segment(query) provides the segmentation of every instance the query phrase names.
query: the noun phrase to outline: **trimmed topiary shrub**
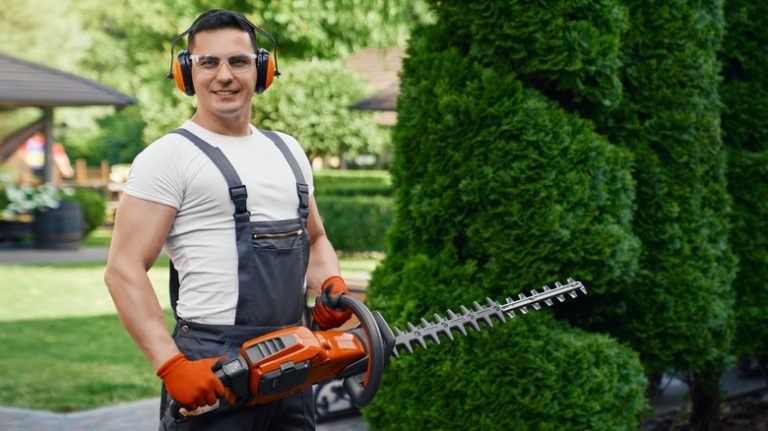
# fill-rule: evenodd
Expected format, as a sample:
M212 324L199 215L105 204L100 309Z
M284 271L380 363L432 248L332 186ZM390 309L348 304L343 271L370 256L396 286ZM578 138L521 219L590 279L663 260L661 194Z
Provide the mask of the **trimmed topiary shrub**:
M635 159L634 177L637 181L637 207L634 230L643 243L639 275L632 289L627 290L629 305L623 324L630 329L624 336L640 353L647 370L653 374L676 370L688 374L694 408L692 422L701 427L714 418L720 375L727 363L731 339L732 297L731 283L734 275L735 261L728 245L728 214L731 200L726 188L726 155L720 138L718 84L720 67L715 55L723 35L722 0L628 0L627 4L632 24L625 40L624 101L612 114L596 121L613 142L631 150Z
M733 345L735 353L745 358L768 357L768 256L768 54L765 49L768 44L768 3L740 0L730 0L725 3L726 32L721 55L724 79L720 87L723 103L722 128L724 141L729 151L728 182L730 192L733 197L733 229L731 237L732 249L739 259L739 270L734 281L736 331Z
M593 125L569 111L575 105L595 103L596 93L565 108L547 92L567 94L579 86L555 81L541 87L525 85L513 66L502 61L515 51L490 53L488 46L502 46L525 20L509 14L523 3L487 0L457 6L437 4L438 23L415 32L403 70L392 172L396 214L384 261L374 273L367 292L371 305L396 326L488 296L496 300L570 276L586 282L591 294L575 301L595 319L589 324L606 326L622 308L616 305L622 289L634 272L640 245L631 232L634 185L629 173L630 157L594 131ZM363 412L374 429L596 429L636 429L646 405L642 370L635 354L613 340L572 329L542 311L525 320L394 362L377 397ZM526 5L544 16L550 8L558 11L562 23L572 24L566 1L550 5ZM548 45L566 53L592 47L569 39L561 31L562 42ZM607 2L588 2L578 7L598 15ZM591 76L589 70L567 72L562 76ZM576 18L586 29L588 13L576 13Z

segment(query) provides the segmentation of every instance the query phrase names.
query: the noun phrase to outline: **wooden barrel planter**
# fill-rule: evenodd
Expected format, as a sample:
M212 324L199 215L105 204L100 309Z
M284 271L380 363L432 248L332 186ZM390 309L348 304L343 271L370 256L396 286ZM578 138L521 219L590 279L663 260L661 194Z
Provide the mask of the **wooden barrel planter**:
M34 228L33 226L36 248L43 249L54 249L75 250L79 248L82 235L82 211L79 202L73 201L65 201L60 203L59 207L45 211L39 211L35 213Z

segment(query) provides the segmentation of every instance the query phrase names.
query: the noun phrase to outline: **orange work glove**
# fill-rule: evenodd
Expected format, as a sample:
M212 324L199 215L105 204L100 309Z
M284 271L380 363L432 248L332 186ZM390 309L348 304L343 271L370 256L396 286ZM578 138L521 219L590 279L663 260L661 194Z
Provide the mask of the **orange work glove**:
M342 294L350 294L343 280L340 276L331 276L323 283L321 288L322 294L316 298L313 313L313 319L321 329L330 329L343 325L352 315L352 311L340 308L339 303L339 299Z
M194 410L202 406L214 404L220 396L229 398L229 392L212 371L212 366L222 357L208 358L191 361L182 353L178 353L165 362L157 371L157 375L163 380L167 391L172 398L189 410Z

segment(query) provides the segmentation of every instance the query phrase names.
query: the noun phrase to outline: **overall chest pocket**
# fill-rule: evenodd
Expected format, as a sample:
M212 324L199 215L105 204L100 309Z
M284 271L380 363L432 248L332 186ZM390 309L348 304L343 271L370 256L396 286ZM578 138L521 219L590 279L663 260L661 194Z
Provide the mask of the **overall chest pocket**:
M309 254L309 236L300 219L269 222L252 222L251 227L251 236L254 255L254 284L259 298L258 315L263 316L263 324L278 326L295 324L302 319L304 300L304 283Z

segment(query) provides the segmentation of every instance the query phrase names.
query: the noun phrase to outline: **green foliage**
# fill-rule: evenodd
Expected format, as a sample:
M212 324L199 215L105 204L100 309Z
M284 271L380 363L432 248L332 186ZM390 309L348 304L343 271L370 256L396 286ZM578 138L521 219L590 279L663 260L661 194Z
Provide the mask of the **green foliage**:
M365 170L322 170L313 173L315 193L322 195L341 195L345 196L356 195L382 195L387 196L391 195L391 182L389 173L385 171Z
M316 201L326 230L330 239L337 250L349 252L372 251L383 251L386 233L392 222L393 206L390 194L389 175L384 171L341 171L325 170L314 173Z
M82 237L85 238L94 230L102 224L106 216L106 199L96 191L84 189L76 189L72 195L67 197L65 200L76 201L80 203L83 219L83 226Z
M470 331L469 336L446 345L430 347L413 355L406 353L390 362L377 396L362 412L372 429L403 430L503 429L514 430L594 430L637 430L640 416L648 409L644 394L645 383L637 354L607 337L576 331L540 312L519 317L513 321L478 334ZM460 304L469 305L483 289L477 285L483 278L481 269L471 263L457 263L455 255L447 251L437 256L417 255L400 260L388 258L375 270L369 297L373 308L380 310L393 327L403 328L406 322L436 312L444 314L446 308L457 309ZM517 293L512 286L505 289L510 295Z
M286 71L276 82L275 86L279 85L280 89L268 91L253 101L256 107L254 113L257 124L263 128L285 131L296 137L311 158L329 155L351 155L367 151L378 151L388 142L390 135L389 131L374 124L369 114L349 109L350 105L366 97L367 86L364 80L347 69L339 62L312 60L311 61L293 62L284 66Z
M710 409L719 397L717 382L728 361L732 330L732 283L736 263L728 244L728 220L731 200L726 187L726 155L721 140L719 125L718 75L720 68L716 55L723 33L722 0L698 1L691 0L659 1L627 1L631 25L625 40L623 80L625 101L611 114L595 120L613 142L631 150L635 159L634 177L637 181L637 209L634 228L643 245L638 278L627 294L628 303L623 338L639 351L648 372L659 373L670 370L684 371L693 376L692 397L696 401L691 419L698 427L715 413Z
M538 90L568 109L577 108L588 115L593 110L615 106L620 101L622 88L619 78L621 39L628 26L626 9L620 0L596 1L572 1L540 2L504 1L445 2L433 0L438 5L436 12L443 26L452 30L443 34L446 39L483 65L490 65L517 75L527 86Z
M740 268L734 281L736 330L734 347L737 354L747 357L768 356L768 244L768 56L765 49L768 44L768 5L763 2L732 0L725 3L725 14L727 29L721 54L724 80L720 87L723 103L722 127L724 140L729 150L728 183L733 200L733 228L731 238L732 249L740 261Z
M507 43L517 26L504 21L513 18L509 10L546 7L515 2L484 1L456 6L443 3L437 6L438 23L415 32L403 70L392 172L396 213L385 260L375 273L367 293L372 305L397 325L484 297L502 298L570 276L584 281L591 293L573 306L584 310L582 318L592 326L608 327L622 310L617 301L634 272L640 245L631 232L634 190L628 153L615 147L593 130L593 125L562 108L616 97L598 92L576 96L579 85L562 63L561 83L556 72L548 76L553 85L533 86L526 80L537 73L533 69L518 75L516 66L503 63L503 59L528 57ZM644 408L642 371L634 354L612 340L572 330L543 313L522 326L517 322L437 353L427 352L392 365L398 384L386 385L366 414L375 427L403 429L560 429L565 422L575 429L635 429ZM587 3L575 21L602 13L605 2ZM563 11L571 3L559 2L546 8ZM396 425L388 420L393 410L400 411ZM607 70L605 83L616 82ZM559 98L549 99L553 87ZM613 2L607 10L618 10Z

